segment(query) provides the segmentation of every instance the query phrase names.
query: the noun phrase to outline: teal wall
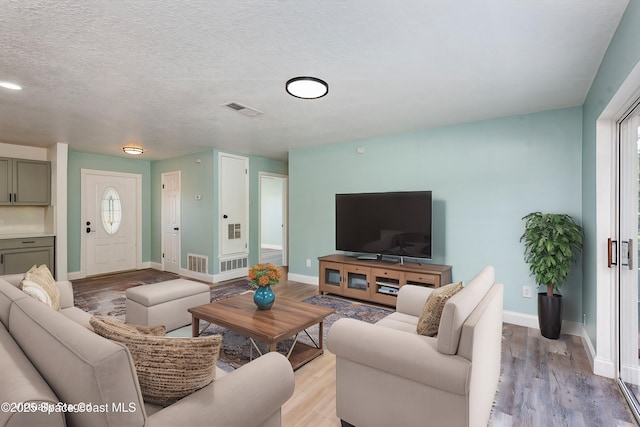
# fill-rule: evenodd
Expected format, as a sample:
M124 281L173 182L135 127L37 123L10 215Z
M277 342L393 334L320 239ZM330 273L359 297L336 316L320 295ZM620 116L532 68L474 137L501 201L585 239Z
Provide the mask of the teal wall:
M505 310L535 315L537 308L536 298L526 299L521 296L523 285L535 285L523 257L523 248L519 240L523 230L522 217L531 211L566 212L581 222L581 161L582 109L577 107L452 126L418 132L290 151L289 159L289 255L290 273L312 276L318 276L317 257L335 252L334 194L342 192L417 190L433 190L434 206L433 219L434 251L433 262L452 265L454 280L469 280L487 264L495 265L498 280L505 284ZM577 266L562 291L565 299L565 320L581 321L581 266ZM364 155L355 153L358 146L365 147ZM305 259L312 259L312 267L305 267Z
M286 175L289 171L285 162L273 160L255 156L245 156L249 158L249 253L249 266L258 263L259 257L259 172L268 172ZM214 150L215 154L215 167L217 171L218 154L221 150ZM218 241L216 238L214 244L216 253L218 253ZM217 187L215 193L216 202L218 197ZM217 203L214 211L219 215L217 208ZM215 272L218 272L220 266L216 266ZM230 152L230 154L237 154L243 156L243 154Z
M213 195L214 179L214 162L213 149L205 152L187 155L151 163L151 203L152 207L151 234L151 260L158 263L162 263L162 227L161 220L162 198L162 173L180 171L181 191L181 266L186 269L187 253L209 256L209 274L214 264L214 247L213 243L215 234L216 218L213 213L217 202ZM197 195L201 196L201 200L196 200ZM198 158L201 163L195 163Z
M182 255L181 266L186 268L186 253L194 253L209 256L209 274L219 274L218 251L218 225L217 218L219 218L217 185L218 179L218 150L214 149L203 152L160 161L154 161L151 165L151 202L153 215L151 223L151 261L162 263L161 252L162 239L161 230L161 175L166 172L181 171L181 228L182 232L181 249ZM247 156L249 160L249 265L257 263L259 258L259 171L287 174L287 166L285 162L272 160L254 156ZM203 196L200 201L196 201L196 195ZM195 163L196 159L200 159L202 163Z
M584 279L583 292L583 309L586 319L585 327L594 347L597 341L596 330L597 310L596 255L598 248L598 243L596 239L596 121L613 96L632 70L640 60L640 0L630 0L629 4L606 53L583 106L583 156L582 160L583 176L583 202L582 206L585 235L583 274Z
M218 251L217 230L218 195L217 190L217 149L202 152L159 161L150 161L69 151L68 168L68 272L79 272L81 268L80 246L83 221L81 217L81 169L103 170L138 174L142 175L142 261L162 263L161 208L161 173L181 170L181 237L182 267L186 267L186 253L194 253L209 256L209 274L219 273L217 258ZM249 155L250 211L250 258L250 264L257 263L259 256L258 239L259 225L259 172L263 171L287 175L287 163ZM201 200L196 200L196 195L201 195ZM200 159L201 163L196 163L196 159Z
M148 262L151 258L151 247L150 243L151 229L151 218L152 212L150 206L151 195L150 190L150 161L110 156L98 155L69 151L68 158L68 189L67 212L68 240L68 272L79 272L81 268L80 250L81 246L81 234L83 227L83 220L81 216L81 169L89 169L138 174L142 175L142 262Z

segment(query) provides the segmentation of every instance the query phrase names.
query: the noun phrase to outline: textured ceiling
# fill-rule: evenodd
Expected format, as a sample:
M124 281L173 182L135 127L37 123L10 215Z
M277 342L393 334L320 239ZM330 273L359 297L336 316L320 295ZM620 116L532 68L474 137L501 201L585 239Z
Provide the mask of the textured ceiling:
M392 0L171 0L0 0L0 78L23 85L23 91L0 90L0 142L38 146L64 142L73 150L122 156L122 145L131 141L146 147L145 159L162 159L215 148L285 160L290 149L582 104L628 0L460 0L456 1ZM284 91L285 81L297 75L312 75L328 81L329 95L314 101L293 98ZM232 101L260 110L264 114L251 118L221 106Z

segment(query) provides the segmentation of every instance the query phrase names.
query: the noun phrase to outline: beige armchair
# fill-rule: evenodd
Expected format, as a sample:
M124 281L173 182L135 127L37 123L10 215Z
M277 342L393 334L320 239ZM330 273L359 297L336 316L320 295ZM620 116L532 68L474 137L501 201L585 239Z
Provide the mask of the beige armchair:
M396 312L375 324L370 324L352 319L341 319L332 326L327 337L327 348L336 355L337 414L344 426L370 427L395 425L400 426L487 426L500 374L503 286L494 282L494 269L489 265L446 303L436 337L416 335L416 325L431 289L412 285L402 286L398 295Z

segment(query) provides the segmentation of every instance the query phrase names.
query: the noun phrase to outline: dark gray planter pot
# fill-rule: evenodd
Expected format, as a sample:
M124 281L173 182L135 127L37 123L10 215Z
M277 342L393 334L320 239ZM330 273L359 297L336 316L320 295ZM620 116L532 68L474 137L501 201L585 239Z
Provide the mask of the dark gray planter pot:
M539 324L542 336L551 339L558 339L560 335L562 322L562 295L554 294L553 297L548 297L545 291L542 293L538 293L538 316Z

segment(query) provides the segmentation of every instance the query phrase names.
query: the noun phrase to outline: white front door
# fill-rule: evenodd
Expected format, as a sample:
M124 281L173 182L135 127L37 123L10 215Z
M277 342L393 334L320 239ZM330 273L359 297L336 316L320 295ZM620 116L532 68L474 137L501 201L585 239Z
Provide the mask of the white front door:
M219 157L219 257L221 262L228 261L222 271L236 270L240 274L246 271L246 262L249 250L248 245L249 232L248 221L248 205L249 201L248 192L248 178L249 158L238 156L220 152Z
M162 243L163 259L163 270L175 273L180 273L181 258L180 231L181 200L180 197L180 171L162 173L162 227L163 239Z
M123 174L104 171L92 171L82 170L82 205L83 211L82 238L82 261L86 275L89 276L133 269L137 269L141 256L141 249L138 244L140 232L140 203L141 175Z

